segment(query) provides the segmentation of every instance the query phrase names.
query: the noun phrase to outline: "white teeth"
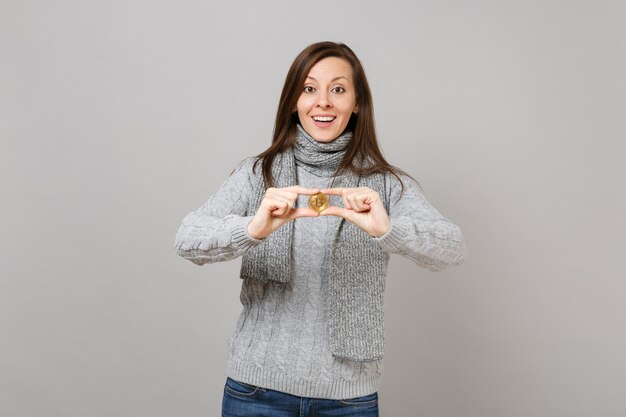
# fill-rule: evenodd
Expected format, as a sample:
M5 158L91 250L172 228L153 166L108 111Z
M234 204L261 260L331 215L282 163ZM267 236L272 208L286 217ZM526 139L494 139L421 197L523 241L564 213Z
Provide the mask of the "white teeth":
M312 118L316 121L323 122L329 122L335 119L335 117L331 116L316 116Z

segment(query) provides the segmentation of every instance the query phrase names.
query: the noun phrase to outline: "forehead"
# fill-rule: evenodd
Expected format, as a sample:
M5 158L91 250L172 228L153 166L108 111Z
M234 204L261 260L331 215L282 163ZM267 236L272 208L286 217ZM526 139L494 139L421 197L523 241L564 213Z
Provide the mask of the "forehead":
M308 76L314 78L319 81L328 81L341 76L345 77L349 80L352 80L352 69L350 64L346 59L335 57L328 57L317 62L311 69L308 74Z

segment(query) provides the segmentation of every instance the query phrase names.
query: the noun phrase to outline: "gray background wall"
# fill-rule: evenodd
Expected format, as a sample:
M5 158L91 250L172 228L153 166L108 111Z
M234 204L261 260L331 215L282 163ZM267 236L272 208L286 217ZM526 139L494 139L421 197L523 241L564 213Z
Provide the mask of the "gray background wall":
M493 417L497 416L626 416L625 276L622 264L626 231L623 155L626 100L626 8L621 1L490 1L318 2L268 1L245 4L201 1L4 1L0 5L0 183L2 191L0 290L0 416L207 416L219 413L225 375L226 343L239 312L239 260L199 267L174 255L173 238L183 216L203 204L241 159L268 147L279 94L288 66L300 50L316 40L334 40L348 43L363 60L373 91L379 136L387 158L419 179L430 202L463 229L471 255L462 267L435 274L394 256L388 273L386 371L380 395L382 416Z

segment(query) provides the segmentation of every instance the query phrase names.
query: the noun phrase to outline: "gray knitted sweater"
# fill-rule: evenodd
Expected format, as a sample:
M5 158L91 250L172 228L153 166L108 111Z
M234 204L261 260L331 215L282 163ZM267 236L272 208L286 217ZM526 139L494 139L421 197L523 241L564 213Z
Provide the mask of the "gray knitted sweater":
M242 280L240 300L244 306L229 342L227 375L235 380L300 396L334 399L343 399L366 395L378 391L383 374L383 360L368 362L355 362L333 357L329 347L327 292L326 280L328 276L332 224L342 219L332 216L294 219L293 252L292 258L293 278L286 284L272 282L262 283L255 280ZM431 206L411 179L403 176L404 193L398 202L401 187L394 175L386 175L386 188L389 193L391 228L385 235L373 239L379 243L387 255L397 253L432 271L438 271L461 263L467 254L461 230ZM252 169L253 157L242 162L214 195L200 208L185 217L176 235L175 248L179 255L199 265L236 258L263 241L249 237L246 227L252 218L235 215L250 196L252 176L261 175L259 167L253 175ZM298 184L308 188L328 188L331 178L306 166L297 165ZM308 196L300 196L296 206L306 208Z

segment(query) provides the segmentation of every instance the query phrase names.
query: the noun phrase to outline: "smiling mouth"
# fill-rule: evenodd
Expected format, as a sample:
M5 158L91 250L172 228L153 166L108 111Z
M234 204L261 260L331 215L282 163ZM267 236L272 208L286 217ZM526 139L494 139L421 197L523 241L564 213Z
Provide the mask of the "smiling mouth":
M315 125L319 127L325 127L330 125L336 118L336 116L313 116L312 119Z

